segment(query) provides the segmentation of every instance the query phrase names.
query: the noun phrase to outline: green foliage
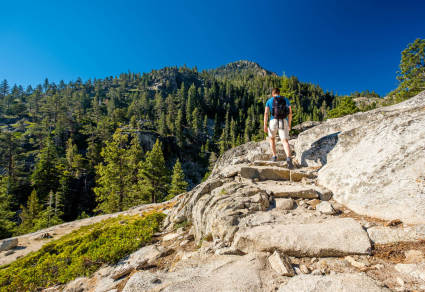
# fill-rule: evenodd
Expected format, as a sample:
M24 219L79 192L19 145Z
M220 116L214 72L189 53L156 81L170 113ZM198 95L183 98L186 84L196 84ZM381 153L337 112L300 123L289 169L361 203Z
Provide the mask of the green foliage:
M381 96L373 90L371 91L367 90L359 92L357 91L356 91L350 94L350 96L355 97L359 97L376 98L380 98Z
M355 113L359 111L360 111L351 97L345 97L341 99L342 100L338 103L337 107L329 111L327 117L330 118L335 118Z
M77 145L73 143L72 139L68 139L66 147L66 159L69 171L72 172L73 176L78 177L80 177L84 171L85 167L84 166L85 161L82 155L78 153Z
M222 133L220 137L219 143L220 147L220 154L222 154L229 149L230 149L231 145L230 129L229 116L229 111L227 111L225 122L225 125L223 129Z
M4 98L9 92L9 87L8 82L5 78L0 84L0 98Z
M21 206L22 211L20 215L21 222L23 222L19 225L18 232L19 234L23 234L31 232L36 230L35 228L37 225L37 221L41 218L42 206L39 202L39 199L36 190L32 190L31 195L30 194L26 207Z
M389 96L392 97L392 103L402 101L416 95L425 89L425 39L418 38L412 43L410 43L406 49L402 51L401 56L400 67L397 78L400 83L397 89L390 93Z
M15 229L15 223L11 221L15 213L10 209L11 197L9 191L8 192L9 186L9 178L0 176L0 239L10 237Z
M34 231L63 223L63 222L60 217L62 213L59 208L60 202L59 193L54 194L50 190L49 197L46 208L40 213L40 217L39 219L35 221L35 224L33 229Z
M34 188L42 201L46 200L50 191L56 192L59 186L59 177L60 173L58 156L57 151L55 147L51 138L47 137L44 141L43 147L38 156L38 162L36 163L34 171L31 176L31 181Z
M83 227L57 240L45 244L39 251L31 253L7 266L0 267L0 291L37 291L41 288L45 288L60 284L66 283L80 276L89 276L104 264L115 264L122 258L143 246L151 242L153 234L158 231L165 215L161 213L151 213L144 217L136 216L121 216L104 220L98 223Z
M139 183L139 187L142 194L146 197L150 198L150 202L155 203L164 199L168 190L169 184L169 178L168 171L166 167L164 158L162 150L162 143L157 139L151 151L146 153L146 157L141 166L139 170L138 175L140 179Z
M122 211L143 201L142 198L136 188L137 176L140 166L140 161L142 157L142 152L136 138L132 139L130 148L128 145L128 135L123 133L118 129L113 136L112 141L107 142L101 153L104 163L100 163L96 168L98 177L97 182L97 186L93 189L96 195L96 199L99 204L96 210L106 213Z
M169 189L168 195L165 199L165 200L169 200L176 196L177 195L186 191L188 186L188 184L185 179L184 173L179 160L177 160L174 166L173 171L170 190Z
M190 221L186 220L183 221L174 225L174 230L176 230L180 228L184 228L182 229L186 230L193 224Z

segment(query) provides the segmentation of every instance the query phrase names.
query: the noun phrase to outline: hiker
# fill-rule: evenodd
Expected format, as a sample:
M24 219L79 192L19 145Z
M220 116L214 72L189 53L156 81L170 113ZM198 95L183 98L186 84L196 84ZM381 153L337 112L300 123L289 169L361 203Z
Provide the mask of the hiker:
M280 95L280 91L279 88L272 88L272 97L267 100L265 109L264 120L264 131L267 133L270 140L270 146L272 151L272 155L271 161L277 161L276 146L276 133L278 132L281 140L283 144L287 159L288 168L293 168L289 143L288 142L289 136L289 132L291 128L292 116L292 111L289 99ZM270 125L268 128L268 124L269 112L270 114Z

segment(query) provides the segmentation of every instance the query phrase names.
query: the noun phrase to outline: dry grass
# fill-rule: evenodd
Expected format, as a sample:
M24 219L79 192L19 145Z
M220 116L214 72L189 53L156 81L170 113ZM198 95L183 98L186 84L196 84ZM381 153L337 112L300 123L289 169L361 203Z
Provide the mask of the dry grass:
M401 242L390 244L376 244L371 254L375 257L383 260L387 262L395 263L403 263L405 260L405 252L409 250L421 250L425 255L425 240L414 242Z

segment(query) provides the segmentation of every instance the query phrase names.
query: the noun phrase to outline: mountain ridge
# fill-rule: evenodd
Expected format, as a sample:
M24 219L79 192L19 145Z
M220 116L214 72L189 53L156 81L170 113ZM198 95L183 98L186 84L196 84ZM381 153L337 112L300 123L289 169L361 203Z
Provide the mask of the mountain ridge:
M231 77L238 73L248 77L253 77L257 75L260 76L265 76L270 75L277 76L277 74L266 69L261 66L257 63L252 61L246 60L238 60L218 67L214 69L206 70L209 72L218 77Z

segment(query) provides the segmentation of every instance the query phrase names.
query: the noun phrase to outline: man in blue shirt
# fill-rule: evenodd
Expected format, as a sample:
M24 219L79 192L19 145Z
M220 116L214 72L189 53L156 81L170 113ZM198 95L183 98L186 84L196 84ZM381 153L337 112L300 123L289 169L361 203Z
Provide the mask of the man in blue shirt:
M280 92L279 88L274 88L272 91L272 97L267 100L265 109L264 118L264 130L268 135L270 139L270 145L273 155L271 161L277 161L276 146L276 135L278 131L281 142L282 141L287 159L288 167L293 168L289 143L288 142L289 136L289 132L291 128L292 116L292 111L289 99L285 97L286 105L289 109L289 113L286 119L276 119L273 115L273 98L280 96ZM268 125L269 113L270 115L270 127L266 126Z

